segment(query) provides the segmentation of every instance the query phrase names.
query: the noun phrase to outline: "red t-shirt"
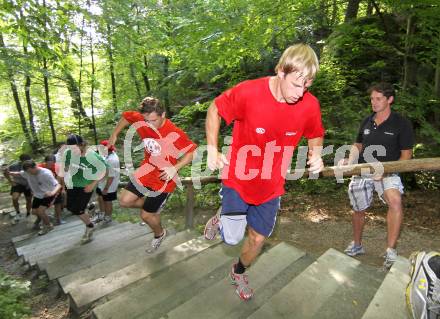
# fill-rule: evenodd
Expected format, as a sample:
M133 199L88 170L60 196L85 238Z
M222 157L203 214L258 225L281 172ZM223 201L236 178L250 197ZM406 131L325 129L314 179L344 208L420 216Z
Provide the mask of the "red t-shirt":
M228 157L230 164L223 169L222 176L223 183L227 186L235 189L247 204L259 205L283 194L284 190L285 177L294 149L303 136L310 140L324 135L319 102L311 93L306 92L300 101L292 105L276 101L269 88L269 76L253 80L245 81L226 91L214 100L220 116L229 124L234 121L232 136L232 142Z
M46 166L48 165L44 162L40 163L38 163L37 166L41 168L45 168L51 170L55 177L57 176L56 172L56 168L57 164L55 163L50 166Z
M136 129L144 144L144 155L145 157L140 166L135 172L134 175L139 183L146 187L150 188L155 191L160 191L170 193L175 189L176 185L174 180L168 181L160 180L161 168L169 166L173 166L177 163L177 159L183 154L194 151L197 145L188 138L187 134L173 124L169 119L166 119L164 125L156 131L149 127L140 113L135 111L127 111L121 115L130 123L134 123L141 126Z

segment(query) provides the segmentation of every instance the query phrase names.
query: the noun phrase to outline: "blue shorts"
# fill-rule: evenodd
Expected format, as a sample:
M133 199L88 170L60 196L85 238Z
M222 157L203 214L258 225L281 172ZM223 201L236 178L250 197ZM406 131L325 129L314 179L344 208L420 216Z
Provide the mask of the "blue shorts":
M280 197L278 197L259 205L252 205L244 202L237 191L224 185L223 184L220 193L222 200L221 223L221 232L225 242L228 243L224 235L237 233L233 237L237 238L230 244L235 244L242 239L241 233L244 233L246 223L254 230L258 233L266 237L270 236L274 228L276 220L276 216L280 206Z

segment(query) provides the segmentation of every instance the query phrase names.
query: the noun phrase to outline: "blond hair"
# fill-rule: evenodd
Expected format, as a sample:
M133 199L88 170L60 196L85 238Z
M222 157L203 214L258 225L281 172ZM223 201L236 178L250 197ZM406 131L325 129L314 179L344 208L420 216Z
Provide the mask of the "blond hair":
M314 79L319 69L319 62L316 54L310 46L306 44L296 44L287 48L283 53L278 63L275 68L275 72L283 71L286 75L292 72L299 72L306 80Z

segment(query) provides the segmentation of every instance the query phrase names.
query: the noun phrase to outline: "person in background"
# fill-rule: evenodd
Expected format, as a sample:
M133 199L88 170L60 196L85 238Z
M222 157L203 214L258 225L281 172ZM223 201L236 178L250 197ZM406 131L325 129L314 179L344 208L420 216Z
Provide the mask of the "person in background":
M21 217L21 213L19 205L19 199L21 194L24 194L26 201L26 217L30 216L32 203L32 193L28 183L27 183L26 179L19 174L14 174L16 175L12 176L7 172L19 172L23 170L22 163L27 160L31 160L31 155L23 154L19 156L19 161L8 166L6 170L2 171L6 179L7 179L11 186L10 192L12 199L13 206L16 212L14 219L14 223L18 222Z
M175 189L179 170L191 162L197 145L189 139L186 133L166 118L165 110L158 99L151 97L146 97L141 103L137 111L125 111L108 140L108 145L114 145L120 132L129 125L133 124L144 145L144 159L140 166L130 178L130 182L121 193L119 203L121 207L141 209L140 216L142 220L150 226L154 233L154 237L146 253L151 253L158 249L167 235L166 229L161 224L160 212L165 204L168 197Z
M107 164L101 156L93 150L88 150L86 141L80 136L75 134L70 134L67 139L65 148L61 150L57 175L62 177L62 183L67 189L67 204L66 208L81 219L86 227L80 243L85 244L89 242L93 239L93 233L96 227L91 220L89 215L86 211L87 206L94 190L98 183L105 175L107 171Z
M65 224L65 222L62 218L63 205L64 201L65 194L65 190L63 187L55 199L54 203L55 221L55 225L58 225ZM57 171L56 166L56 159L55 155L46 155L43 163L39 163L38 166L44 168L48 169L52 172L54 176L58 181L61 185L61 178L57 176L56 171Z
M108 165L109 171L106 177L99 182L97 187L96 192L98 196L98 201L100 212L97 213L96 219L94 219L94 222L104 221L104 223L108 223L112 221L113 201L117 200L117 191L120 180L120 162L114 146L108 144L108 140L104 140L99 143L105 147L105 152L100 154L104 159Z
M25 160L22 165L23 170L19 172L10 172L10 176L20 176L26 179L33 193L32 209L32 213L41 219L43 223L43 227L38 234L43 235L47 233L53 229L53 226L50 222L49 218L46 213L46 211L53 203L61 190L61 186L55 178L53 174L49 169L38 167L33 160Z
M411 123L401 115L393 111L391 107L395 100L395 92L392 85L384 82L371 86L369 90L371 105L373 113L367 116L361 123L356 140L352 147L348 158L341 161L341 165L360 163L367 163L373 161L385 162L411 159L414 142L414 136ZM384 268L390 268L397 259L397 252L396 248L403 219L402 195L404 187L398 173L378 175L353 176L349 185L348 193L353 211L352 221L353 231L353 240L345 250L346 255L353 256L364 254L365 250L362 244L362 237L366 210L371 206L374 190L378 193L380 199L388 206L387 219L387 246L384 256ZM376 154L373 159L373 150Z

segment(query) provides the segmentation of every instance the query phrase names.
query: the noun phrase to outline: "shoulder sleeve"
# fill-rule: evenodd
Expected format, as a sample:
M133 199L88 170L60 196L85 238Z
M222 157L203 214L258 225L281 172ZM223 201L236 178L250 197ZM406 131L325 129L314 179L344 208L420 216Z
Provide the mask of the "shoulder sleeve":
M127 111L122 113L122 117L128 121L130 123L134 123L139 121L143 121L144 119L142 115L138 112L134 111Z
M44 173L44 179L48 181L48 183L54 186L58 185L59 184L58 182L51 171L48 169L44 169L43 167Z
M320 108L319 102L316 98L312 97L310 101L310 110L311 108L310 116L304 128L303 136L308 139L318 138L319 137L323 137L325 133L325 130L323 126Z
M225 91L219 96L214 100L216 106L218 110L219 115L225 120L228 125L234 120L239 120L243 118L245 113L245 107L246 105L242 97L243 95L244 87L242 82L234 87Z
M362 122L359 128L357 136L355 142L358 143L362 144L363 142L363 131L366 124L369 119L369 116L362 121Z
M399 144L400 150L405 150L414 148L413 147L415 142L414 139L414 135L412 125L410 121L403 117L401 123L401 127L399 135Z
M106 168L107 168L111 167L109 165L102 156L95 152L94 153L96 158L106 166Z
M176 127L176 131L179 135L179 138L176 140L175 145L177 149L186 153L192 152L197 148L197 144L192 141L184 131Z

